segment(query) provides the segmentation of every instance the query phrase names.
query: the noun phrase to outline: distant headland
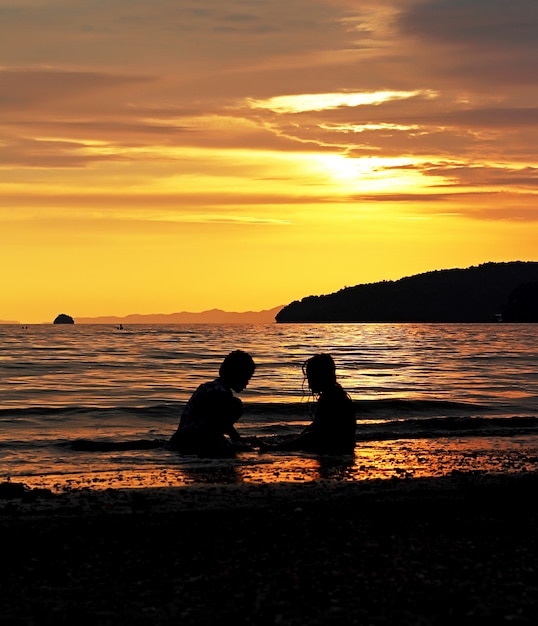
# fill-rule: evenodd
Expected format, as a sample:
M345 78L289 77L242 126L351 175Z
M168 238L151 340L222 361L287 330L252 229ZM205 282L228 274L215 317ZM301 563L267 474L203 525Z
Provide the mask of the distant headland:
M514 262L488 263L463 269L446 269L419 274L394 281L385 281L346 287L332 294L317 296L309 296L285 306L276 314L276 322L282 323L363 322L430 322L465 323L502 321L511 322L538 322L538 262Z

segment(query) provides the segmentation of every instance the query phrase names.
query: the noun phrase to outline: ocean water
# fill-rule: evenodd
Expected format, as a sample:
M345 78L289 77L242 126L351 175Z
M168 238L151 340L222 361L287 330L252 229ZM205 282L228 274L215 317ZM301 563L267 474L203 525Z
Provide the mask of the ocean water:
M109 325L0 325L0 479L53 489L166 486L200 483L386 479L444 475L456 472L524 472L538 469L538 324L400 324L132 325L121 330ZM214 378L225 355L238 347L252 354L258 369L242 396L245 411L237 430L253 441L260 438L270 440L299 432L310 421L313 402L304 384L301 367L305 360L317 352L330 352L336 360L338 379L350 394L357 406L357 447L352 458L323 458L302 453L260 453L254 448L227 460L201 459L166 450L164 444L176 428L183 406L198 384Z

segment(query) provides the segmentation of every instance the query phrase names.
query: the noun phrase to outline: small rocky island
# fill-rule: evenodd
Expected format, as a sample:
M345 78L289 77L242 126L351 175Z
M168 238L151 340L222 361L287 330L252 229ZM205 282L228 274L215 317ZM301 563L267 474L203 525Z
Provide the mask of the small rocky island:
M53 323L56 324L75 324L74 319L70 316L63 313L58 315L55 319Z

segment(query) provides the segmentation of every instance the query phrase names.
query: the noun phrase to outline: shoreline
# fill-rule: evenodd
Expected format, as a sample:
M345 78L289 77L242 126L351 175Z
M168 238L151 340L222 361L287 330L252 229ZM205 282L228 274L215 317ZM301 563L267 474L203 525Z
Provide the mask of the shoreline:
M194 485L184 487L98 490L84 489L59 494L27 492L27 497L0 499L0 527L13 548L2 561L0 622L4 625L36 624L165 625L210 626L217 619L242 624L279 625L363 624L442 625L508 622L518 624L534 624L538 608L538 540L536 531L538 516L533 502L538 488L538 473L496 474L462 472L440 478L375 480L354 482L322 480L309 483Z
M449 475L413 478L409 477L373 478L353 481L325 478L307 481L289 481L254 483L231 482L213 483L197 483L169 486L114 487L98 488L87 486L68 488L58 492L45 488L31 487L22 482L8 481L0 483L0 519L16 510L19 516L26 514L33 516L68 513L73 509L83 510L85 515L97 515L103 512L122 514L144 509L160 513L180 513L188 511L216 511L224 509L265 509L277 504L294 503L298 506L314 503L327 506L344 501L359 501L382 502L386 501L426 499L459 501L473 492L485 494L501 493L506 496L528 490L529 494L538 493L538 471L501 473L476 470L467 472L455 470Z
M384 482L403 479L414 481L425 479L477 474L520 474L538 472L538 437L533 436L501 437L463 437L360 442L352 456L335 457L296 452L238 452L236 457L228 459L212 459L180 455L170 452L140 459L130 457L130 452L116 452L111 460L108 452L89 455L75 453L73 458L62 459L63 465L57 463L50 467L51 472L26 474L22 473L5 474L3 479L26 484L30 488L49 490L56 494L85 490L159 489L203 486L242 485L246 488L283 483L307 485L325 480L329 482L367 484L377 480Z

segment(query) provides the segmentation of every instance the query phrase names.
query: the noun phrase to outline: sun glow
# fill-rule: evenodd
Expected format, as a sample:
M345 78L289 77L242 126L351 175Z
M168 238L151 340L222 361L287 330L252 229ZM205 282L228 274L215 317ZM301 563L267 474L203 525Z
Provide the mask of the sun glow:
M327 185L333 185L336 194L385 192L383 191L399 192L412 192L416 193L427 188L447 181L441 177L430 177L426 179L420 170L421 163L415 159L404 157L395 158L383 157L368 157L356 158L344 155L326 154L317 154L304 159L310 166L314 174L324 178Z
M183 198L198 192L203 202L208 202L210 194L219 194L219 204L226 203L226 194L233 194L234 202L239 202L241 198L257 197L259 202L263 195L267 197L283 194L297 196L298 183L302 183L301 196L315 196L321 187L330 189L332 194L339 196L360 191L364 193L389 189L393 191L407 189L411 187L424 188L446 181L440 177L430 176L426 179L420 170L421 161L407 157L356 157L341 153L314 152L288 153L271 150L239 149L221 149L217 152L208 148L173 148L165 146L156 146L150 149L153 158L168 162L167 170L162 166L159 177L152 177L151 171L142 172L137 182L130 185L129 193L146 191L161 196L178 192ZM133 163L148 155L148 149L133 149L129 155ZM115 150L111 146L109 155Z

